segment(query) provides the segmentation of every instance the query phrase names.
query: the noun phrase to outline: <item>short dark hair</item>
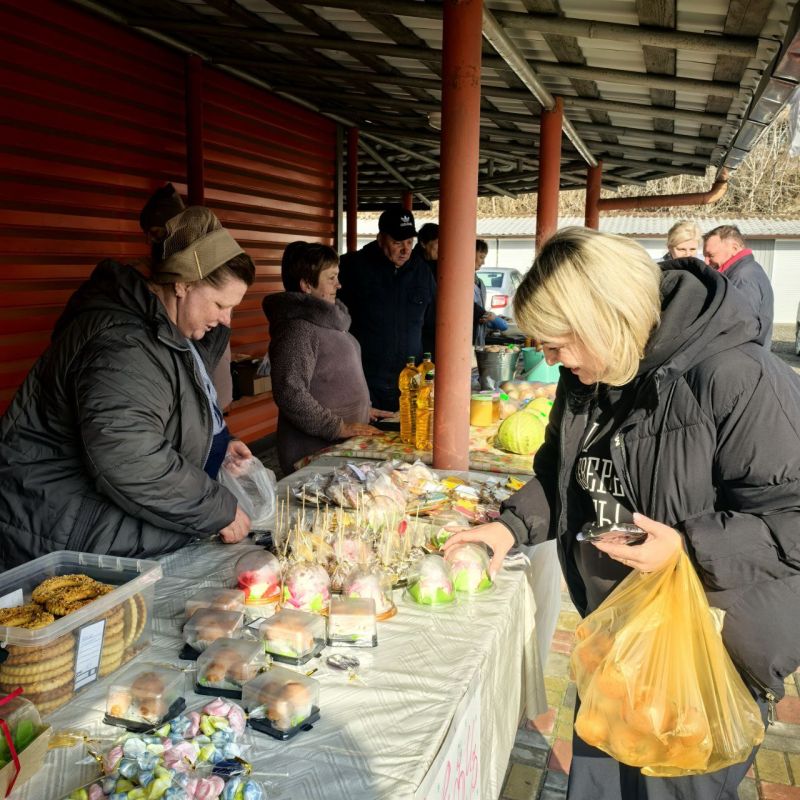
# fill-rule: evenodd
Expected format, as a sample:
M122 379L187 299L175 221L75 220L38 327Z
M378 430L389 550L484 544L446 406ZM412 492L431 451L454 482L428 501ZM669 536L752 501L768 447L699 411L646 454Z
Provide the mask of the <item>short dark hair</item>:
M710 237L717 236L722 240L728 240L733 239L738 244L743 247L745 246L745 240L738 226L734 225L721 225L711 230L702 236L704 244Z
M141 210L139 217L139 223L143 232L147 233L152 227L163 228L167 222L186 208L185 204L177 191L171 183L167 183L152 194Z
M419 242L424 245L439 238L439 225L435 223L429 222L421 226L417 233L417 237Z
M281 274L285 291L301 292L301 281L305 280L307 284L314 288L318 286L320 273L325 269L339 264L339 259L337 253L332 247L319 243L310 243L303 241L299 241L288 244L284 252L281 264Z
M481 239L476 239L476 253L488 253L489 248L487 242Z
M226 283L231 279L237 279L243 281L249 288L254 283L256 270L254 263L249 255L245 253L240 253L223 264L200 281L215 287L219 287Z

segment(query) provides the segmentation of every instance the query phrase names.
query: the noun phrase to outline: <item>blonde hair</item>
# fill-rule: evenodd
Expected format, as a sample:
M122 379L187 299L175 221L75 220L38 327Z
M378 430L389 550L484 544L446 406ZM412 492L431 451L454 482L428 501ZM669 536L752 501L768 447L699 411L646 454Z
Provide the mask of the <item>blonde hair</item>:
M681 220L673 225L669 230L667 236L667 248L670 249L686 241L692 240L696 240L699 246L702 239L702 233L699 227L694 221L688 220Z
M514 307L517 322L525 332L540 341L563 337L574 337L605 367L600 381L610 385L623 385L635 377L649 339L660 320L660 269L641 246L630 239L585 228L569 227L558 232L545 243L515 294Z

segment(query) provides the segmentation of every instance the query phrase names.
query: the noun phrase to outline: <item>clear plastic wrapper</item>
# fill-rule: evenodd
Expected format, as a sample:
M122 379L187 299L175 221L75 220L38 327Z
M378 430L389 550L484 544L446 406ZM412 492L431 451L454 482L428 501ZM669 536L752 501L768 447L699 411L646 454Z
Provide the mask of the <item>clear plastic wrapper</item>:
M246 684L243 691L243 704L249 713L249 725L255 729L278 738L289 738L310 725L319 717L319 684L314 679L285 668L274 667Z
M386 570L377 565L372 567L364 566L357 567L351 571L344 582L343 595L349 598L370 598L374 600L377 621L382 621L388 619L396 614L397 610L393 600L393 595L391 578Z
M229 456L224 460L218 476L219 482L235 496L240 506L250 519L251 530L267 530L273 526L275 518L277 481L274 473L263 465L260 460L254 457L242 459Z
M200 609L184 625L183 634L184 642L197 652L201 652L218 639L225 638L237 638L242 627L243 617L242 612L228 611L220 611L213 609Z
M321 614L327 614L330 602L330 578L326 570L319 564L308 562L299 562L286 568L284 572L282 595L282 605L298 610Z
M325 619L321 616L288 608L284 608L270 618L263 621L257 629L257 634L262 641L264 651L275 660L299 665L305 663L321 651L325 644Z
M449 564L441 557L437 555L427 555L413 566L409 573L406 596L415 603L423 606L434 607L443 607L451 605L455 600L455 593Z
M263 549L256 549L245 553L237 561L235 565L238 586L245 594L245 603L250 604L263 604L277 601L280 597L281 585L281 568L279 560L271 553Z
M181 713L185 707L185 701L183 697L185 679L182 673L152 664L139 664L123 673L110 686L107 694L105 723L130 729L148 730Z
M479 545L472 543L465 543L454 547L445 555L445 560L450 564L453 586L457 592L470 595L479 594L492 588L493 583L489 575L489 567L490 559L486 549Z
M197 659L197 678L195 690L202 694L220 694L227 697L240 697L242 686L257 675L268 664L261 641L249 639L233 639L226 638L215 640Z
M369 647L377 646L378 641L375 608L375 601L371 598L356 598L332 597L327 629L327 641L329 645L338 646Z
M41 769L51 736L51 728L42 723L38 710L34 704L12 693L0 708L0 717L4 722L4 728L0 735L0 796L5 797L12 788L20 786ZM14 746L19 764L19 770L15 763L9 742Z
M245 594L242 589L232 589L213 587L207 587L197 591L186 601L185 608L186 616L191 617L198 609L209 609L244 612Z

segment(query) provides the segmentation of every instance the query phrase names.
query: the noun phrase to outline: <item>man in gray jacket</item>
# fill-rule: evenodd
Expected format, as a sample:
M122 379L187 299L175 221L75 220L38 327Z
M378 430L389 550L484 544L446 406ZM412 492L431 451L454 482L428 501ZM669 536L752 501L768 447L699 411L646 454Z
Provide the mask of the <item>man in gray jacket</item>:
M755 260L752 250L747 247L740 230L734 225L722 225L711 230L703 236L705 262L723 275L741 292L747 305L753 312L760 326L758 341L770 350L774 311L774 301L773 292L769 278L761 265Z

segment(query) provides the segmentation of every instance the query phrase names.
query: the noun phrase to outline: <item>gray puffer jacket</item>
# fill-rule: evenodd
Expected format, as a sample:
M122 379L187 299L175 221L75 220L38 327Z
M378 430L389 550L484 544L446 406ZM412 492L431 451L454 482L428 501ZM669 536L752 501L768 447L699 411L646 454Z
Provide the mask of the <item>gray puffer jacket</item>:
M52 551L63 549L137 557L152 556L177 549L194 537L208 537L228 525L236 515L236 498L203 471L212 436L210 409L189 347L142 276L133 268L104 260L70 300L54 330L51 345L34 366L0 422L0 552L5 569ZM213 368L228 343L230 329L219 326L195 344L209 367Z
M262 305L269 324L270 338L269 352L274 399L279 409L277 436L278 453L281 467L286 474L292 472L296 461L327 446L340 437L341 422L364 423L369 422L370 398L361 363L360 343L349 333L351 318L344 304L338 300L333 304L301 292L284 292L265 296Z
M722 637L732 657L754 686L782 696L784 679L800 665L800 377L758 343L761 328L727 279L693 259L662 263L662 320L649 342L638 376L622 389L621 406L631 409L612 435L611 460L635 509L680 531L711 605L726 611ZM575 535L589 518L576 479L576 466L594 387L585 387L563 367L545 439L534 460L535 477L503 505L501 518L519 541L533 543L556 537L561 562L572 597L581 613L588 611L585 588L576 566L575 548L589 546L576 541Z

